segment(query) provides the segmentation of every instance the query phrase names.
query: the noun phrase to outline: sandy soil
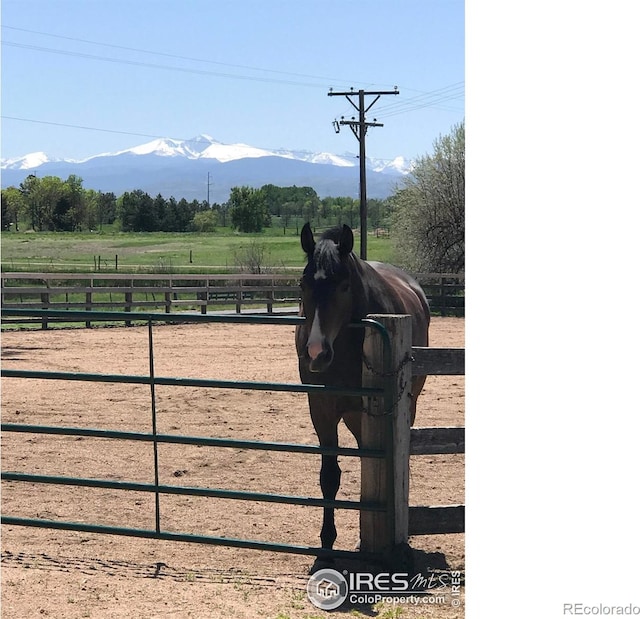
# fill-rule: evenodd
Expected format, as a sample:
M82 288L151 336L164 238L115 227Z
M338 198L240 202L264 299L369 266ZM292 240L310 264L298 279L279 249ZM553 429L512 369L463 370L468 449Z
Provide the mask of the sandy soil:
M306 584L314 557L212 546L2 525L2 618L106 618L213 617L293 619L330 616L307 601ZM292 327L229 325L155 326L155 375L289 382L299 382ZM158 432L162 433L227 437L317 444L304 394L169 387L157 387ZM2 413L4 422L104 428L146 432L151 430L149 387L141 386L2 378ZM160 483L318 496L319 457L274 452L171 445L159 447ZM14 368L128 374L148 373L147 331L145 327L9 332L2 336L2 368ZM322 509L197 497L162 495L161 528L172 531L318 546ZM153 483L153 454L150 444L87 438L5 433L2 438L2 470ZM153 497L146 493L2 482L2 513L6 515L77 521L149 529L154 529ZM464 503L464 456L413 456L411 463L411 505ZM417 426L464 425L464 377L429 377L418 405ZM415 536L409 540L421 569L464 570L464 535ZM445 603L422 606L384 602L371 606L344 605L334 613L365 617L463 617L464 605L454 608L448 588ZM464 346L464 319L434 318L430 338L433 346ZM358 540L358 512L343 509L336 512L337 548L353 550ZM342 482L338 498L359 500L359 459L341 457ZM342 425L341 444L355 447L355 441Z

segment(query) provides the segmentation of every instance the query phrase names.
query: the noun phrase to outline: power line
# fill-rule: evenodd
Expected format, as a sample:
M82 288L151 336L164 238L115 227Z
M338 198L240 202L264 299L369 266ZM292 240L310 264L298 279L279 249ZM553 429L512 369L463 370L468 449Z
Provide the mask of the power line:
M2 115L2 119L41 124L70 128L118 134L135 136L139 137L160 138L167 137L152 134L148 134L136 132L132 132L94 127L79 125L33 119Z
M109 57L69 50L64 50L2 40L3 45L45 53L51 53L94 60L151 68L168 70L227 78L299 86L320 87L325 88L327 82L334 84L344 83L365 85L371 87L375 85L370 82L362 82L355 80L344 80L338 78L291 72L222 62L204 58L199 58L103 42L10 26L2 23L1 28L10 30L87 44L158 56L192 62L196 62L232 68L321 81L325 84L316 84L298 81L210 71L124 59ZM464 81L432 91L424 91L403 87L404 89L420 93L416 97L381 108L381 111L391 108L408 106L411 101L425 97L429 97L439 92L460 84L464 87ZM407 111L412 111L421 107L436 107L433 103L417 107L413 107Z
M73 37L9 26L3 24L1 27L11 30L55 38L88 44L154 55L177 59L210 64L253 71L278 74L339 83L344 80L333 77L318 76L250 66L222 62L209 59L199 58L186 56L159 51L125 46ZM349 82L352 83L358 83L370 86L373 84L362 82Z
M294 85L325 87L327 82L343 82L340 78L322 76L249 66L216 61L205 58L198 58L122 45L72 37L11 26L7 26L3 24L2 28L21 32L92 45L157 56L214 65L236 69L281 75L323 81L323 84L312 84L296 81L236 74L202 71L202 73L236 79L244 79ZM182 68L101 56L68 50L64 50L8 41L2 41L3 45L28 49L35 51L68 55L96 60L100 60L160 68L182 71L200 73L197 69ZM364 82L355 82L371 86Z
M399 115L426 108L438 108L437 104L449 101L456 99L462 98L463 95L456 95L458 96L444 97L437 100L415 105L406 107L392 112L385 113L378 115L382 118L388 118ZM446 110L449 111L461 111L455 109L453 110Z
M429 91L420 92L419 94L404 100L384 105L379 109L383 110L388 110L409 105L421 101L439 98L447 96L460 95L464 93L464 82L460 81L452 84Z
M290 80L235 74L217 72L199 69L166 65L139 61L102 56L74 51L62 50L12 42L3 40L2 45L42 52L87 59L141 67L181 72L201 75L270 83L274 83L297 86L324 87L323 85Z
M459 82L428 92L423 93L400 102L388 104L379 108L378 113L378 117L390 117L395 115L428 107L433 107L440 103L462 98L464 95L464 82Z

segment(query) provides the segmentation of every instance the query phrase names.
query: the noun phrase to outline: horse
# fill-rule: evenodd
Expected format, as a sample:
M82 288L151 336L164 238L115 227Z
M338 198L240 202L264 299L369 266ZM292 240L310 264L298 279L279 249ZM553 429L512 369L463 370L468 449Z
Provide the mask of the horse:
M345 224L324 232L316 244L310 225L305 223L299 240L308 260L301 279L301 301L300 314L306 320L295 329L295 341L299 362L299 374L303 383L357 388L362 386L362 366L364 329L348 328L348 324L356 322L370 314L410 314L412 318L412 346L427 346L430 317L428 302L419 284L402 270L389 264L362 260L353 253L354 237L351 228ZM361 418L364 409L361 397L308 393L308 400L311 419L321 447L338 447L338 424L342 419L361 447ZM324 499L335 500L340 484L341 471L336 455L322 455L320 485ZM325 507L320 537L323 549L332 549L337 536L333 508ZM415 419L417 399L427 377L412 378L411 425Z

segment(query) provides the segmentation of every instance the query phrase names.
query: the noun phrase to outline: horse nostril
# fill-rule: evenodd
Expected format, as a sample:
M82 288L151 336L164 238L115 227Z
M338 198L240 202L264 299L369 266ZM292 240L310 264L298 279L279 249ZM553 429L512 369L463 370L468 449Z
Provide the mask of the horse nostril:
M323 346L322 342L314 342L308 344L307 349L310 358L313 360L317 359L319 355L323 353Z
M331 364L333 360L334 353L332 347L324 348L321 353L316 357L311 359L309 366L309 369L313 372L321 372L326 371Z

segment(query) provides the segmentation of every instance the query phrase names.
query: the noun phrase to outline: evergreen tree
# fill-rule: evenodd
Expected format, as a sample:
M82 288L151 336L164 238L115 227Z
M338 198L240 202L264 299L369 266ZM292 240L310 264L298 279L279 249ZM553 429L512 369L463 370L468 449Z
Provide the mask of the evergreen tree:
M135 201L135 211L133 223L133 231L150 232L158 229L158 222L154 207L154 201L147 193L140 190L135 190L132 194Z

